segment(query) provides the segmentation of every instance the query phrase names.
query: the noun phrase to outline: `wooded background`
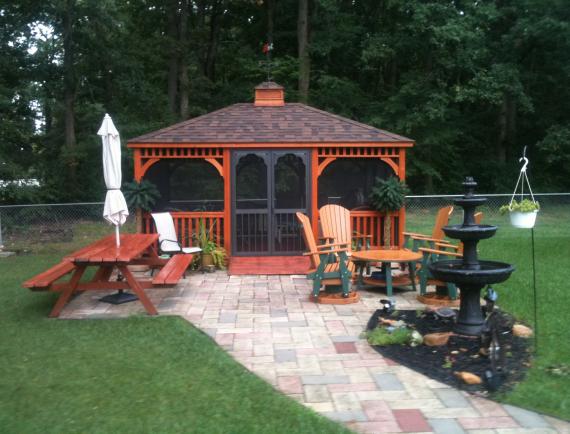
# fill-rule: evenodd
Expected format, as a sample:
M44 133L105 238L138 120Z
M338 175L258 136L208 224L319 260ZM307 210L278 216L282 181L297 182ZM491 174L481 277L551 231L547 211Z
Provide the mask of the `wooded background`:
M96 134L105 112L112 115L124 143L131 137L238 102L253 101L253 87L267 78L263 43L272 41L271 78L285 87L287 102L299 101L415 139L418 145L408 154L408 181L413 193L459 193L462 177L472 175L480 182L479 192L511 192L520 166L517 161L526 145L531 159L530 175L538 191L567 191L570 186L570 7L568 0L422 0L130 0L2 1L0 45L0 180L39 178L43 188L0 188L1 203L101 200L103 195L100 140ZM132 161L125 150L123 182L132 180Z

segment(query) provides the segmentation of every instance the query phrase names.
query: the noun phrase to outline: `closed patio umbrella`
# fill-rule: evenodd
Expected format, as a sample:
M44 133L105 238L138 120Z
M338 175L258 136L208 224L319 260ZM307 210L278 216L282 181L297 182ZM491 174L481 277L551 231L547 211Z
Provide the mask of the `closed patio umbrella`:
M121 149L119 133L115 127L111 118L108 114L106 114L98 133L102 138L103 152L103 165L104 177L107 189L104 207L103 216L107 221L115 226L117 246L120 246L119 227L124 224L129 213L125 199L120 189L122 176L121 165Z
M122 180L121 159L121 149L119 133L115 127L111 117L106 113L98 133L102 138L103 154L102 152L104 177L107 189L104 207L103 216L107 221L115 226L116 242L118 248L120 245L119 227L124 224L129 214L125 199L120 189ZM137 300L137 295L126 293L121 289L117 293L103 297L99 300L101 301L113 304L120 304ZM118 279L121 280L120 272Z

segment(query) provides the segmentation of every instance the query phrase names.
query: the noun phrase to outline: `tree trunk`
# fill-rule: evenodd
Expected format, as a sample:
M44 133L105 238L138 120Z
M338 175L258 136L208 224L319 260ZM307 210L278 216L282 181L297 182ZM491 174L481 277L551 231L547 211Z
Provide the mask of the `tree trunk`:
M274 18L275 0L266 0L267 14L267 42L270 44L274 43L273 42L274 26Z
M220 26L220 11L223 11L225 4L225 0L214 2L210 19L210 26L208 47L206 55L205 68L205 75L210 81L215 81L215 66L219 36Z
M75 4L74 0L66 0L65 9L62 22L63 32L63 42L64 56L63 60L64 80L64 104L65 142L65 146L68 152L68 159L67 163L69 172L70 180L72 186L76 186L77 170L77 163L75 155L76 144L75 125L75 108L76 82L74 66L74 53L73 34L74 8Z
M383 233L384 241L384 247L388 248L391 244L391 239L390 235L391 231L391 217L389 212L385 212L384 223L384 229Z
M181 0L180 19L180 31L179 35L180 49L179 79L180 109L179 115L182 120L187 120L189 113L189 85L187 60L188 44L188 21L189 7L188 2L191 0Z
M177 46L178 46L178 27L177 23L179 0L170 0L168 6L168 26L167 30L169 49L168 80L168 99L170 112L176 115L177 111L177 100L178 78L178 62L179 54Z
M499 111L499 117L498 121L499 127L499 135L497 138L497 152L496 154L497 162L502 165L506 163L507 159L507 153L508 119L508 107L507 96L503 94L503 102Z
M136 229L136 233L140 233L139 234L143 233L143 211L139 208L136 209L135 219Z
M298 82L299 100L304 103L307 103L308 99L310 76L310 71L309 36L309 0L299 0L298 18L297 25L298 52L299 68L299 78Z

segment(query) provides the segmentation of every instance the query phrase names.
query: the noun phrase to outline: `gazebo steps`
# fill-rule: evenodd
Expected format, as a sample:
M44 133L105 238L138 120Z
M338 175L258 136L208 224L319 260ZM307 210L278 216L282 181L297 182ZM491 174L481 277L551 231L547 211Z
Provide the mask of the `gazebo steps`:
M252 257L242 257L232 256L229 263L228 271L230 275L306 275L310 267L310 262L308 257L302 256L274 256Z

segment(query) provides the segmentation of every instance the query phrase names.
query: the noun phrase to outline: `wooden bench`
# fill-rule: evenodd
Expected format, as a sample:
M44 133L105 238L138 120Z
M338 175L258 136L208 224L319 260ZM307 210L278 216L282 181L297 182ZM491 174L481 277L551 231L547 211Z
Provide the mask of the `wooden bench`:
M152 280L152 285L176 285L183 275L190 264L191 264L194 254L178 254L171 257L166 264Z
M52 289L52 284L59 279L75 270L75 265L69 261L64 261L43 272L24 282L22 287L28 288L33 291L48 291Z

